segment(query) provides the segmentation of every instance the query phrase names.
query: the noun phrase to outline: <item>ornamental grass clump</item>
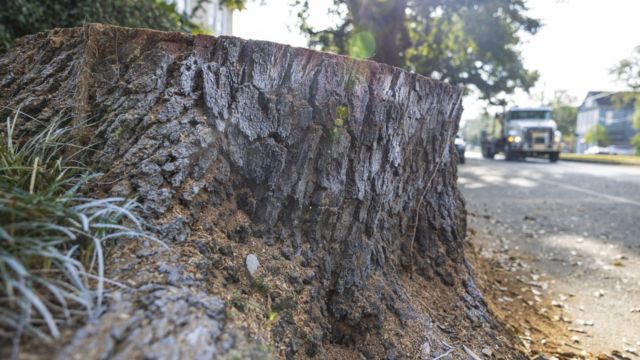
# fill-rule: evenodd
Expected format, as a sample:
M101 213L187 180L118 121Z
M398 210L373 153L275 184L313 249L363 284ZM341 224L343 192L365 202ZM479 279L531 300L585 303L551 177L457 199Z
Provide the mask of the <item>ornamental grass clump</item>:
M136 212L140 206L134 200L117 197L93 198L85 196L87 188L100 175L90 171L80 160L90 149L72 143L72 135L86 125L71 125L69 121L57 120L44 124L18 111L8 118L0 134L0 336L17 344L24 334L50 341L60 335L62 326L67 325L78 319L92 320L100 314L105 296L105 288L114 283L105 277L105 247L119 239L141 237L154 238L144 231L144 226ZM26 138L16 139L16 124L23 119L36 123L41 130Z

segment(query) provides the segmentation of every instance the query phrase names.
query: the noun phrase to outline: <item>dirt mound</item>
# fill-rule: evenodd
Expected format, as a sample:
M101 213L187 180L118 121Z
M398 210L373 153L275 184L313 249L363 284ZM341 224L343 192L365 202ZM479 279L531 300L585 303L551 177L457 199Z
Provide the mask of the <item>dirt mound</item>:
M110 254L110 276L128 287L114 290L102 320L71 333L58 349L59 356L106 357L208 358L218 355L261 358L269 354L283 357L366 358L434 358L446 354L455 359L490 352L494 358L521 358L487 310L464 257L465 208L456 184L456 162L453 141L461 111L461 89L389 66L270 43L123 28L93 24L81 28L57 30L24 38L0 60L0 107L4 116L15 107L43 122L63 116L95 124L89 131L78 135L78 141L97 150L91 164L106 174L94 191L137 198L146 208L146 219L157 226L157 235L169 245L169 251L143 241L117 245ZM19 125L23 135L38 125L35 121Z

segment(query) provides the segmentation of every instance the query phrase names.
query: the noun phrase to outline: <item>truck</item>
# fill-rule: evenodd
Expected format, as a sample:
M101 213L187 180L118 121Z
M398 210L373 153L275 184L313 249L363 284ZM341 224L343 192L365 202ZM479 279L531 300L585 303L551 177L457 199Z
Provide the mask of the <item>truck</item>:
M552 109L548 107L526 108L515 107L496 117L491 126L491 131L483 130L481 137L481 148L483 157L493 159L497 153L503 153L506 160L524 159L526 157L547 157L551 163L558 161L562 143L562 134L557 129L557 124L552 118ZM495 127L497 122L499 129Z

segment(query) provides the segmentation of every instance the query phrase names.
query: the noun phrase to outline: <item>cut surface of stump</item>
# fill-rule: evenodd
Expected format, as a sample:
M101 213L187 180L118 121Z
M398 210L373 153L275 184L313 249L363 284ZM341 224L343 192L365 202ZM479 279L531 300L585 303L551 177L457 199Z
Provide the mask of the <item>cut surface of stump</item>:
M453 358L465 358L464 346L477 353L489 347L511 359L517 357L477 291L463 252L466 227L464 203L457 186L454 140L461 113L461 89L386 65L267 42L162 32L92 24L80 28L55 30L23 38L0 59L0 110L5 119L15 107L44 123L58 116L92 124L77 140L95 148L90 164L105 175L91 192L134 197L146 207L145 218L157 227L156 235L170 246L167 252L141 241L115 245L109 260L110 276L131 289L114 289L107 310L98 322L83 326L55 347L59 356L108 357L209 358L221 355L261 358L264 353L290 358L433 358L450 351ZM247 255L260 259L253 276L247 275ZM18 130L26 134L38 124L23 122Z

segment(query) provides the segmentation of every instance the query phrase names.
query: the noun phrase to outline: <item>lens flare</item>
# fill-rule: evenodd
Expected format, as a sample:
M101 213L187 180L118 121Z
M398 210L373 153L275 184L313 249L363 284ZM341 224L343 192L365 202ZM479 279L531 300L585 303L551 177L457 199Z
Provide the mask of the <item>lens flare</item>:
M375 53L376 43L374 35L370 32L366 31L359 31L352 36L349 40L347 45L349 55L355 58L360 59L365 59L369 58Z

